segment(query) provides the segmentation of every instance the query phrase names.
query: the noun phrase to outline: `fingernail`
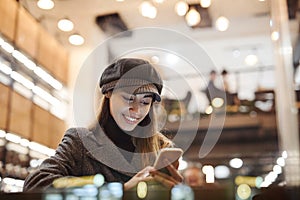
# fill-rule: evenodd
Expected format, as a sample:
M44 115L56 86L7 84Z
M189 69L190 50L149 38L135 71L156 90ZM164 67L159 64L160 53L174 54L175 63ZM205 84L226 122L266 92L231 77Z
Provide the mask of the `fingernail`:
M149 172L145 172L143 176L144 178L150 175L150 173Z

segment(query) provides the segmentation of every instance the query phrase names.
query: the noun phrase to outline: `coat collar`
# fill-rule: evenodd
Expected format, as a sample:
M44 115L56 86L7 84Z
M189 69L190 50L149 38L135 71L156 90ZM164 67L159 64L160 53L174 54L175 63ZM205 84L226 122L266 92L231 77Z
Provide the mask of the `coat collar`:
M87 150L89 156L99 161L109 167L126 175L131 176L137 173L143 168L141 160L142 158L141 153L134 152L134 153L126 151L117 147L106 135L102 129L99 126L98 128L88 131L83 134L79 134L81 139L84 146ZM150 153L149 157L153 163L155 157L154 153ZM131 162L128 162L124 156L132 156Z

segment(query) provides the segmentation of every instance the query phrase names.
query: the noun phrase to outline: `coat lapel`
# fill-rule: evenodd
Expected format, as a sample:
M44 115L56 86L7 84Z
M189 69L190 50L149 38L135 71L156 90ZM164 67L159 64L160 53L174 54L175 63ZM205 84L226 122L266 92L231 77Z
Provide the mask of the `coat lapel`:
M139 153L134 153L133 157L132 162L129 163L125 158L120 151L123 151L124 154L132 154L132 152L127 152L123 150L118 148L104 133L99 127L97 131L88 131L84 134L80 134L82 142L84 146L87 150L89 156L95 159L113 169L127 175L131 176L141 170L141 157Z

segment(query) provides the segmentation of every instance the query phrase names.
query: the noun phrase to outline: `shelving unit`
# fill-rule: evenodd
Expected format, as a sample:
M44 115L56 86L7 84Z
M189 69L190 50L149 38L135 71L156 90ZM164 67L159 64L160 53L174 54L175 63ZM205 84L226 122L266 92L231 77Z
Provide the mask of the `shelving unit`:
M68 89L68 64L69 56L68 52L53 36L48 33L30 13L15 0L0 0L0 105L1 109L0 116L0 176L2 183L0 190L11 191L18 191L22 189L20 185L30 171L35 169L41 161L53 154L63 135L66 127L65 123L67 106L69 102Z

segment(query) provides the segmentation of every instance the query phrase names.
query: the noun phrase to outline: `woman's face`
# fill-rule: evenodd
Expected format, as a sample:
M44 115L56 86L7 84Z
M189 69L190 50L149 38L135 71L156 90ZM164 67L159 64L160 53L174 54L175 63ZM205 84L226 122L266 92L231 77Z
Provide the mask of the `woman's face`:
M153 99L151 93L137 94L136 95L130 94L121 90L118 90L111 93L110 98L110 113L119 127L123 130L126 131L132 131L145 117L148 114L151 107L152 99Z

